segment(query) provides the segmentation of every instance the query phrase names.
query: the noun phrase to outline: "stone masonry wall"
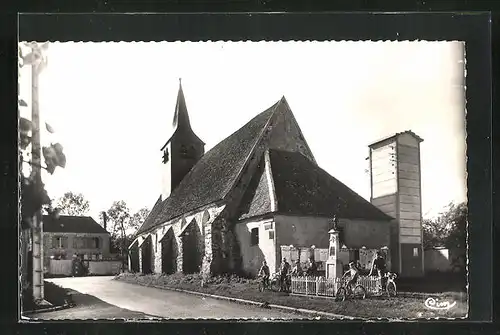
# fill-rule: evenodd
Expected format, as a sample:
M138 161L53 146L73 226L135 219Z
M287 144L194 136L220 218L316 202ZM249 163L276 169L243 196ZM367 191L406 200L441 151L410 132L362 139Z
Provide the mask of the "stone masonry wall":
M159 243L159 238L160 230L156 230L158 231L155 231L154 245L153 262L153 272L159 274L163 273L162 272L162 257L161 259L162 253L162 243Z
M139 272L143 273L142 254L142 248L140 247L138 248L139 262Z
M162 272L162 246L159 237L163 228L170 225L176 240L177 248L177 262L176 266L178 272L182 272L183 266L183 243L181 233L184 229L187 229L187 225L191 223L197 225L200 233L197 240L199 255L202 260L201 268L201 272L209 276L212 272L212 263L215 257L215 263L217 263L218 252L212 253L212 247L213 243L212 238L213 234L212 225L215 219L216 219L225 206L213 206L192 214L164 224L159 227L152 232L153 252L153 272L159 274ZM142 252L140 255L140 269L142 273Z

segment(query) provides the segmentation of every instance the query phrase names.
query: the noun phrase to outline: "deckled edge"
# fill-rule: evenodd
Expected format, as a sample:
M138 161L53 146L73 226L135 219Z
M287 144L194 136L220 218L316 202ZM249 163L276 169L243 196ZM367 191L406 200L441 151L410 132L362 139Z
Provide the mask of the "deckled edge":
M160 43L252 43L289 43L336 42L352 43L367 42L377 43L392 42L404 43L441 42L460 42L463 50L464 77L463 75L465 122L465 128L467 124L467 106L466 85L467 63L465 42L453 39L435 39L431 40L414 38L402 40L398 39L362 39L358 40L350 39L326 39L322 40L314 39L297 40L297 39L286 40L282 39L276 40L234 40L230 39L220 40L205 39L196 41L190 40L160 41L155 40L127 41L70 41L48 40L43 42L70 44L101 43L122 44L135 43L139 44ZM466 279L467 311L465 316L453 318L441 317L417 318L370 318L366 319L347 316L340 316L342 320L346 319L351 320L361 320L367 322L383 321L398 322L413 322L423 320L432 320L436 321L451 320L467 320L469 315L470 306L469 289L469 221L467 215L466 226L466 248L465 263ZM238 318L232 319L208 318L199 318L173 319L158 317L151 317L146 319L131 319L121 318L99 319L52 319L48 320L38 319L29 319L31 322L36 321L81 321L89 320L98 321L120 320L126 322L150 322L166 320L198 321L199 320L217 320L228 321L235 320L258 321L296 321L305 319L283 319L265 318L261 319L253 318ZM137 283L129 283L145 286L178 291L191 294L204 295L203 293L156 286ZM20 316L19 321L23 321L22 308L22 289L19 293L18 315ZM20 213L21 207L19 164L18 165L18 213ZM18 243L19 251L22 252L20 240L20 232L21 228L19 214L18 215ZM269 305L275 308L294 309L293 307L282 306L278 305ZM19 274L22 273L21 257L18 256ZM233 298L212 295L206 295L215 298L220 297L228 300ZM467 131L465 131L465 150L467 153ZM21 275L19 276L18 287L22 287ZM317 314L323 313L318 311L310 311ZM466 153L466 167L468 162L468 156ZM466 176L468 180L468 172L466 168ZM252 302L258 305L262 305L262 303ZM320 321L320 317L312 318ZM467 188L467 200L469 193ZM19 141L19 131L18 133L18 143ZM26 41L17 41L21 43ZM299 309L295 309L299 313Z
M468 112L467 103L468 105L467 96L467 58L466 47L465 42L462 42L463 56L463 71L464 71L462 80L463 92L464 123L465 131L465 163L466 185L467 208L466 225L466 244L465 261L466 283L467 307L467 311L464 319L468 318L470 310L470 299L469 292L470 294L469 279L469 244L470 240L469 233L469 210L468 206L469 202L468 179L468 171L467 167L468 163L467 144L468 135L467 130L467 116Z
M38 41L35 43L47 43L45 42L64 44L128 44L132 43L141 45L141 44L164 43L168 44L179 43L190 43L194 44L205 43L255 43L253 44L262 43L361 43L390 43L388 42L397 43L423 43L452 42L457 42L466 43L462 41L454 39L423 39L416 38L412 39L342 39L289 39L291 40L283 39L261 39L257 40L245 39L240 39L236 40L230 39L220 39L178 40L137 40L125 41L121 40L105 41L92 40L84 41L80 40L76 41L72 40L50 40ZM19 41L19 43L30 43L36 41Z

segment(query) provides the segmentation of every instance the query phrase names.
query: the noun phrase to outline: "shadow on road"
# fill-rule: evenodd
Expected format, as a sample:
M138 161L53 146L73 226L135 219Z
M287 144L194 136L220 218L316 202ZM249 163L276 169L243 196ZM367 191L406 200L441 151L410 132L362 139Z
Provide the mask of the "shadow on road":
M144 319L159 318L157 317L134 311L118 307L114 305L105 302L92 295L84 294L74 290L70 290L74 307L56 311L26 315L27 318L31 319L54 320L70 320L101 319Z

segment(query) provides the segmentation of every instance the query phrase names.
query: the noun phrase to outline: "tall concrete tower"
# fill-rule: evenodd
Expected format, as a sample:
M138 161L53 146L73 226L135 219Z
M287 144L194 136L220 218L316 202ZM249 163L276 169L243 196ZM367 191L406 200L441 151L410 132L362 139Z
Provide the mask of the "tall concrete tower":
M405 131L380 140L370 145L369 150L371 189L371 202L385 213L391 216L395 219L391 227L391 243L390 247L392 270L397 272L403 277L416 277L423 276L424 272L423 243L422 226L420 144L423 140L411 131Z

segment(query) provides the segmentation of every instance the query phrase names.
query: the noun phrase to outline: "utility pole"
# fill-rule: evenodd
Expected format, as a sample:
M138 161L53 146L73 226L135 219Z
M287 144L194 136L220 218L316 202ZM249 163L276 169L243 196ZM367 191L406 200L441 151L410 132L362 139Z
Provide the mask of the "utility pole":
M34 42L29 44L32 51L33 59L31 63L32 93L31 103L32 103L32 151L32 167L31 174L35 186L39 191L43 186L41 176L41 150L40 131L39 94L39 75L45 65L46 60L42 52L46 50L48 43L42 45ZM33 269L33 297L35 302L41 302L44 298L44 285L43 262L43 230L42 213L39 209L33 218L32 237Z
M122 236L121 254L122 258L122 268L121 272L123 273L125 270L125 250L126 244L125 239L126 237L124 225L122 220L121 224Z

